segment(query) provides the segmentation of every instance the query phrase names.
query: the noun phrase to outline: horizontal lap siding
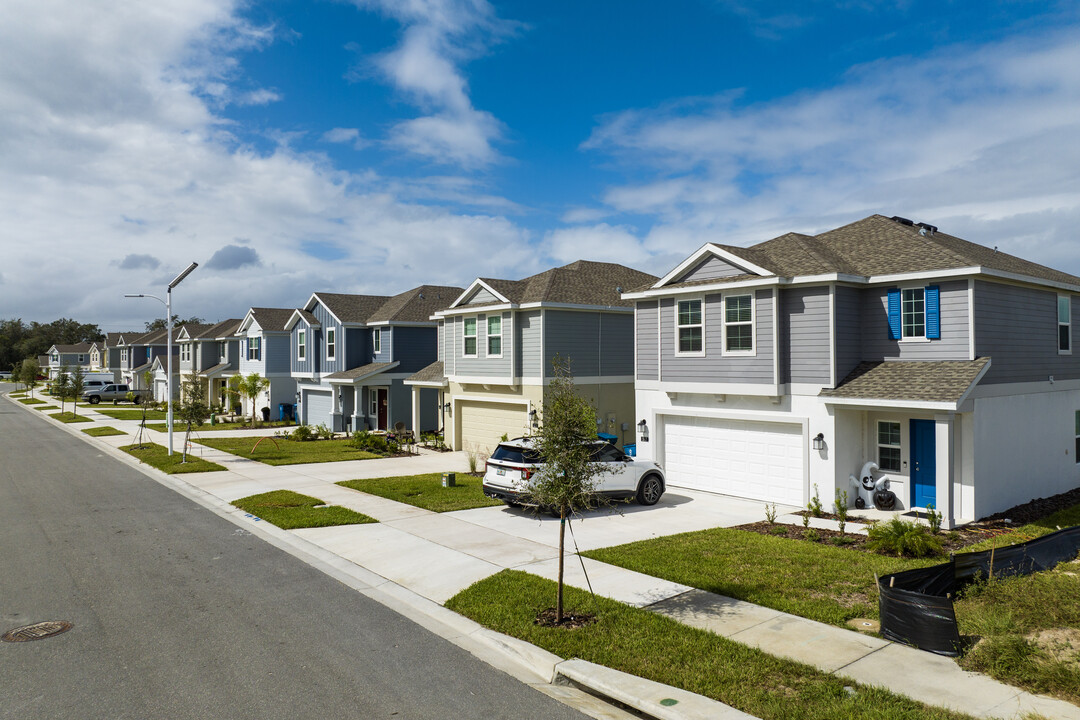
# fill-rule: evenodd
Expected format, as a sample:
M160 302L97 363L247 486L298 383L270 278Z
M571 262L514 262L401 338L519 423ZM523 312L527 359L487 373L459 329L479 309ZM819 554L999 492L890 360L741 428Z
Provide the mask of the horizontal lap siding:
M788 353L786 364L789 380L793 383L828 383L830 379L830 303L828 286L782 291L781 298L782 329L786 324Z
M862 361L878 361L886 359L917 360L968 360L970 355L969 336L968 295L968 281L962 280L936 283L930 282L925 285L937 285L940 289L940 311L941 339L927 342L891 340L889 332L886 287L863 290L862 337Z
M1075 348L1080 307L1077 296L1072 296L1072 341L1074 348L1072 355L1058 355L1057 292L977 281L975 287L976 356L991 356L991 367L980 384L1012 382L1046 382L1051 374L1058 380L1080 378L1080 353Z
M601 331L600 314L596 312L578 312L555 310L548 310L545 314L544 329L545 351L545 375L552 376L551 360L558 355L564 360L570 359L570 370L573 375L579 377L594 377L600 375L600 357ZM632 342L628 342L625 349L632 354Z
M431 364L436 358L436 334L434 328L414 327L397 327L393 329L394 340L393 355L392 359L400 362L399 367L393 372L416 372Z
M459 316L454 318L453 332L454 374L462 376L511 378L512 372L511 356L512 350L511 345L513 337L510 319L510 312L502 313L503 342L502 347L502 357L487 357L487 326L487 313L477 314L477 357L464 357L462 353L464 348L463 329L463 317Z
M835 289L835 314L837 382L841 381L858 365L862 358L862 340L860 316L862 297L862 290L837 285Z
M599 348L600 356L600 375L615 377L623 376L632 377L634 372L633 359L634 333L634 318L631 313L600 313L600 323L601 327Z
M643 380L657 380L659 367L658 361L659 355L657 331L658 323L658 301L644 301L637 304L635 338L637 357L637 378Z
M263 342L263 354L266 374L286 374L290 372L290 351L289 346L290 336L275 335L264 337Z
M371 353L370 348L372 330L365 328L348 328L344 330L345 342L345 360L347 369L357 367L370 362Z
M497 304L501 301L495 296L484 288L480 288L468 301L465 305L488 305Z
M738 268L715 256L710 256L680 278L679 282L710 280L726 278L746 274L745 270Z
M515 317L515 329L519 339L515 351L517 366L517 372L520 377L538 378L543 374L542 341L542 315L540 310L533 311L519 312Z
M753 356L723 354L723 297L717 293L705 296L705 356L676 356L675 351L675 300L662 299L660 318L661 326L662 380L672 382L707 382L769 384L774 383L773 366L772 290L762 290L755 293L754 315L755 321L754 343L757 353ZM731 293L736 296L748 293Z

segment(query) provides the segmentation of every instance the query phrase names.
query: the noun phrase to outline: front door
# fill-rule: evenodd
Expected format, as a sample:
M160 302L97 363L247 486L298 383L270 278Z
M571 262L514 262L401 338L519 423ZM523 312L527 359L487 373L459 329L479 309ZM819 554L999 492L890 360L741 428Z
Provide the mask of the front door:
M930 420L914 420L910 420L910 455L912 488L911 503L912 507L929 507L932 503L936 508L936 455L935 422Z
M385 388L379 388L377 391L377 429L382 430L387 430L388 396L388 390Z

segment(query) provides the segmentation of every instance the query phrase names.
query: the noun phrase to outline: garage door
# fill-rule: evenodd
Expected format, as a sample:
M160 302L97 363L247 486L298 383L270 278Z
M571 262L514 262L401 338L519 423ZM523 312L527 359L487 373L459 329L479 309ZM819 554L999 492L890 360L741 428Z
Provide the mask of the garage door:
M494 449L504 434L511 438L522 436L526 432L527 424L526 406L522 404L488 403L482 402L463 402L458 405L460 417L461 439L461 449L468 450L474 449L487 453Z
M305 424L314 425L325 424L330 426L332 420L331 416L332 406L331 394L327 392L308 392L303 395L303 419Z
M801 425L689 417L670 417L664 419L664 465L670 485L789 505L804 505L803 455L804 443Z

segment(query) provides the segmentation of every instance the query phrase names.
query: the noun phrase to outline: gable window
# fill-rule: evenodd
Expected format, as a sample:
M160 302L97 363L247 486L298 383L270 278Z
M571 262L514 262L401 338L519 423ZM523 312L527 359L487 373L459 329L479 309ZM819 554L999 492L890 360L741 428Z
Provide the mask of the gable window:
M190 361L191 357L190 351L191 347L185 344L180 346L179 353L179 359L182 361Z
M373 353L377 354L381 352L381 329L375 328L372 332L372 337Z
M306 361L306 330L300 328L297 335L297 357L298 361Z
M751 295L743 295L739 296L724 296L725 340L725 352L737 352L750 353L754 351L753 340L753 300Z
M476 357L477 353L477 317L464 318L463 323L463 355Z
M909 288L889 290L887 296L887 305L891 340L902 340L940 339L940 294L938 286L928 286L921 288Z
M1059 354L1071 354L1071 297L1067 296L1058 296L1058 348Z
M328 328L326 331L326 357L328 361L335 359L336 349L336 328Z
M257 361L261 359L261 338L256 337L248 338L247 360L251 361Z
M126 363L127 363L128 359L128 351L125 347L124 349L122 349L120 354L121 356L121 362Z
M59 353L53 353L52 358L52 362L58 364L60 361L60 357Z
M703 352L703 323L702 300L698 299L691 300L680 300L677 304L677 354L699 353Z
M901 446L900 423L891 421L878 421L878 464L880 471L899 472L901 468Z
M502 353L502 332L501 315L489 315L487 318L487 352L488 356L497 357L501 357Z
M228 351L227 353L228 346L228 342L218 342L219 362L226 362L228 358Z

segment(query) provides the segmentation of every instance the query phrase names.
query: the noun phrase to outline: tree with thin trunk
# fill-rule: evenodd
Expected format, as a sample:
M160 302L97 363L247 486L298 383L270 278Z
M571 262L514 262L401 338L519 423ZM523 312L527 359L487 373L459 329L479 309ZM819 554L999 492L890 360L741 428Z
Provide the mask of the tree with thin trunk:
M33 358L26 358L23 362L21 367L20 378L29 391L32 398L33 396L33 390L37 384L37 377L39 370L39 366L37 360Z
M256 403L258 396L270 387L270 379L260 376L258 372L242 377L236 384L236 392L242 397L251 400L252 418L252 427L256 427L256 418L257 414Z
M71 380L67 365L65 364L60 367L59 372L51 386L51 394L60 398L61 402L61 414L63 414L66 400L70 392L70 384Z
M187 463L187 452L193 427L201 427L211 414L206 401L206 386L201 382L196 373L192 372L182 383L182 392L183 400L178 407L177 416L186 426L186 431L183 452L182 463Z
M75 369L71 374L69 380L69 386L70 392L73 398L73 414L77 417L77 405L85 386L85 374L81 366L77 365Z
M153 373L148 370L143 373L143 383L146 387L142 390L132 390L128 392L127 397L131 400L138 398L142 411L141 421L139 427L135 440L135 445L139 450L144 447L143 443L145 438L147 416L148 412L154 403L153 393L150 391L153 386Z
M544 460L533 477L530 489L531 500L539 507L557 511L560 519L559 540L559 557L556 611L556 623L563 622L564 555L565 527L571 515L579 512L596 500L595 489L602 466L592 460L596 445L596 412L590 402L576 393L569 361L556 356L553 360L554 376L545 394L541 425L536 435L537 449Z
M12 367L11 381L16 387L16 391L18 391L18 386L21 381L22 366L21 363L17 363Z

